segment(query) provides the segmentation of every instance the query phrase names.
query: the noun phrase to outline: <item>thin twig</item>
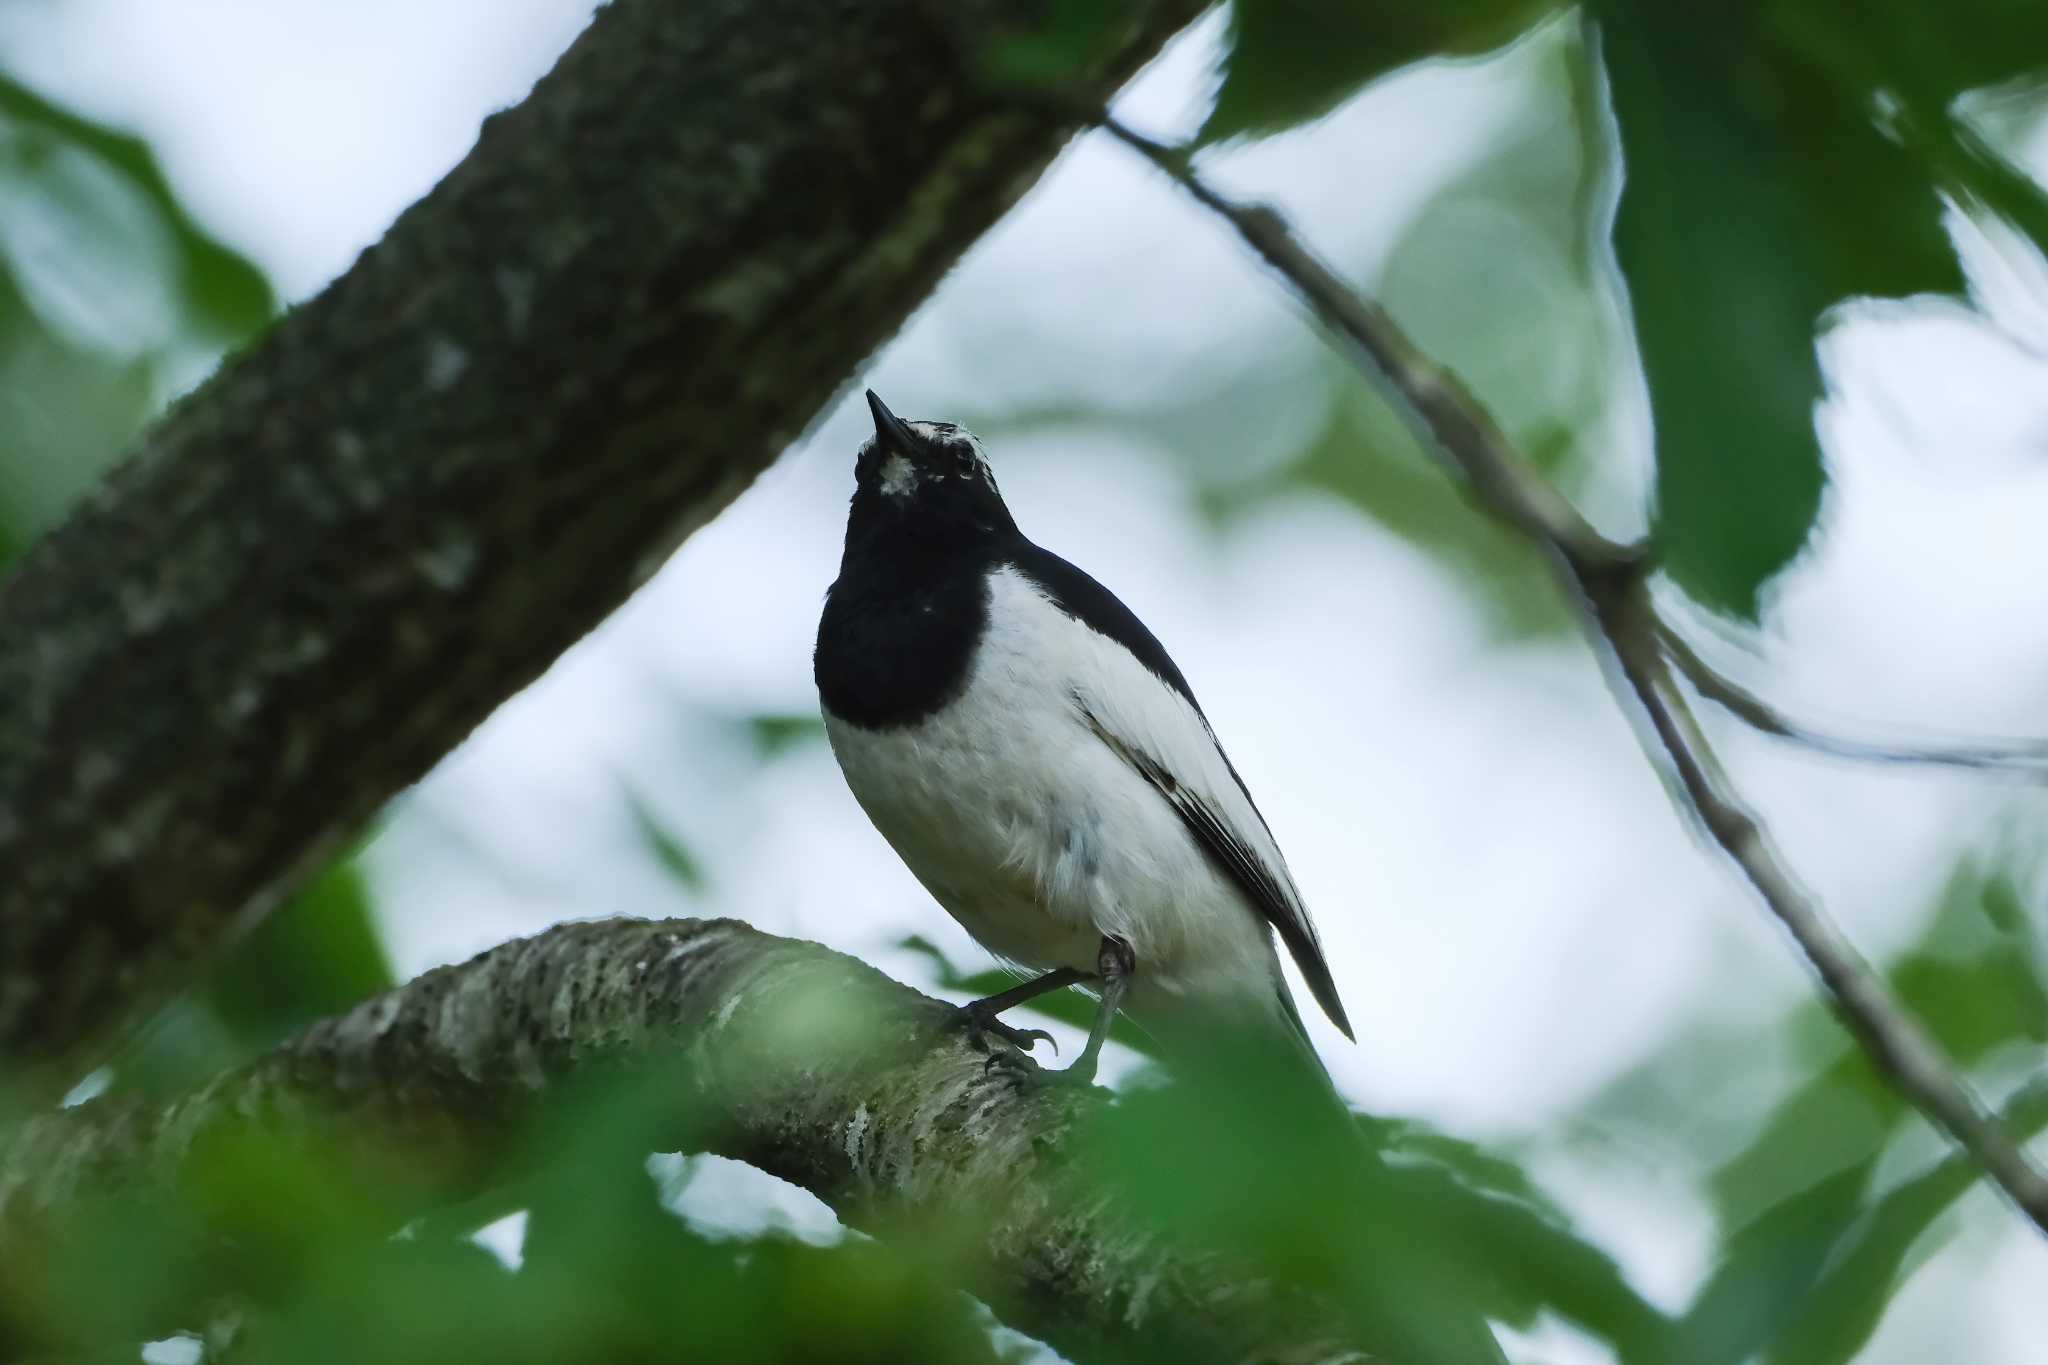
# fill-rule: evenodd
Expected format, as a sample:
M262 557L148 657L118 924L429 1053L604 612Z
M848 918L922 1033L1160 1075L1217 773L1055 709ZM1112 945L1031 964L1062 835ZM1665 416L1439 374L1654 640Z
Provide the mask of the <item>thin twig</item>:
M1855 739L1829 733L1794 720L1708 662L1674 626L1660 617L1653 622L1658 642L1675 670L1705 699L1717 705L1756 731L1828 755L1862 762L1944 767L2038 777L2048 775L2048 743L2020 741L1925 746Z
M2035 1224L2048 1232L2048 1181L2001 1122L1970 1088L1936 1039L1894 998L1883 979L1790 869L1762 821L1746 805L1717 760L1656 642L1647 596L1631 593L1596 616L1621 673L1645 715L1683 795L1682 805L1736 864L1799 947L1832 996L1840 1016L1875 1064L1919 1110L1951 1135Z
M1591 641L1610 665L1611 677L1652 763L1669 770L1674 801L1737 866L1790 935L1828 992L1835 1009L1881 1074L1928 1119L1947 1133L2036 1225L2048 1233L2048 1181L1975 1094L1933 1037L1894 998L1881 977L1798 881L1721 769L1672 675L1665 638L1646 592L1643 551L1611 541L1594 529L1517 448L1456 378L1416 347L1383 309L1361 297L1300 242L1280 215L1268 207L1237 204L1212 188L1195 171L1187 152L1150 140L1102 112L1096 122L1166 173L1198 202L1230 224L1253 251L1289 283L1326 327L1361 350L1381 382L1464 480L1475 502L1543 547L1562 585L1578 605Z

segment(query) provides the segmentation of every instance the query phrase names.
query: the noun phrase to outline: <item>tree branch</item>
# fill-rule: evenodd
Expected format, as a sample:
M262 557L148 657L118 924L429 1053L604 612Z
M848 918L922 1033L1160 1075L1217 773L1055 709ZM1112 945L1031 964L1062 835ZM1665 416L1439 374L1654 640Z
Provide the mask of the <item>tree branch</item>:
M1007 1321L1079 1360L1105 1355L1190 1360L1365 1361L1332 1308L1253 1276L1229 1256L1199 1254L1159 1234L1088 1174L1076 1140L1082 1121L1108 1104L1107 1092L1043 1084L988 1065L958 1031L937 1027L949 1008L821 946L776 938L732 921L606 921L569 924L436 971L309 1029L268 1056L164 1107L100 1101L34 1119L0 1147L0 1270L35 1266L80 1210L118 1190L172 1199L217 1146L243 1140L251 1129L313 1151L430 1153L439 1173L433 1181L351 1180L347 1188L379 1192L384 1213L399 1220L493 1178L522 1129L521 1114L591 1077L643 1066L671 1124L668 1141L702 1144L814 1191L851 1224L885 1235L898 1226L964 1228L962 1276Z
M1559 582L1573 601L1652 762L1675 777L1667 785L1681 811L1732 861L1787 931L1826 990L1833 1007L1879 1071L1914 1106L1969 1154L2018 1209L2048 1233L2048 1183L1998 1118L1985 1107L1932 1036L1892 995L1884 981L1795 877L1726 777L1670 674L1665 654L1668 643L1647 593L1642 550L1615 545L1592 528L1501 431L1475 397L1413 344L1384 310L1361 297L1299 242L1279 213L1230 201L1204 182L1185 153L1150 140L1099 112L1099 124L1170 176L1198 202L1232 226L1251 249L1294 288L1326 328L1356 347L1431 445L1459 472L1474 503L1544 547Z
M62 527L29 551L0 595L0 1052L48 1091L62 1086L108 1035L297 886L379 807L604 616L793 440L868 353L891 335L955 259L1037 179L1076 121L984 90L981 60L989 45L1041 18L1034 0L613 0L524 103L487 121L475 150L341 278L175 408ZM1102 51L1073 76L1075 92L1101 100L1201 7L1199 0L1140 0L1120 8Z
M1979 742L1918 747L1906 744L1842 737L1795 721L1753 691L1734 681L1704 658L1674 626L1660 617L1651 622L1661 649L1677 672L1706 700L1712 702L1754 730L1827 755L1863 762L1943 767L2037 777L2048 775L2048 743L2019 741Z

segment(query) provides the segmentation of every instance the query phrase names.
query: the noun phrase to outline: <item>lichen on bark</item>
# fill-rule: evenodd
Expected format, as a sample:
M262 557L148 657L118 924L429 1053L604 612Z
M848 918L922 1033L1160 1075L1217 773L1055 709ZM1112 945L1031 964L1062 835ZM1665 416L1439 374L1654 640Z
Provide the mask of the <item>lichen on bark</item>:
M948 1008L841 954L726 921L599 921L566 925L434 972L307 1030L266 1057L167 1104L105 1099L35 1119L0 1143L0 1272L35 1260L80 1204L121 1191L172 1194L216 1144L262 1134L367 1163L388 1218L405 1218L489 1183L536 1107L596 1075L634 1077L673 1099L667 1139L743 1160L815 1192L851 1224L883 1236L944 1234L964 1252L958 1276L1009 1322L1077 1358L1146 1356L1185 1361L1366 1361L1331 1307L1257 1277L1231 1255L1163 1236L1082 1158L1079 1136L1110 1102L1107 1091L1050 1085L1027 1070L990 1066L960 1031L943 1027ZM392 1150L424 1154L428 1177L392 1182Z

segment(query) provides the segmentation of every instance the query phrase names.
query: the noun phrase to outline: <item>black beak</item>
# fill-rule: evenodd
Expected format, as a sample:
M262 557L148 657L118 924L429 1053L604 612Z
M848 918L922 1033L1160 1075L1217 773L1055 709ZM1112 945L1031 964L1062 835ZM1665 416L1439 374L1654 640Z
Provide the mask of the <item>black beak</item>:
M906 425L891 412L873 390L867 390L865 395L875 421L877 441L881 445L907 455L913 454L916 449L916 438Z

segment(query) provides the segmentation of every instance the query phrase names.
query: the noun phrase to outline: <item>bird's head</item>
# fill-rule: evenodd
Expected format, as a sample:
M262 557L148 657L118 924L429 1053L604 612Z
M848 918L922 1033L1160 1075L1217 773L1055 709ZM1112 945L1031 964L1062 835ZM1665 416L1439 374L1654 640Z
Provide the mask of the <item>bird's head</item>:
M865 394L875 422L875 435L861 447L856 464L855 518L923 537L949 538L1014 530L1014 523L1000 494L981 443L969 431L948 422L899 420L871 389Z

